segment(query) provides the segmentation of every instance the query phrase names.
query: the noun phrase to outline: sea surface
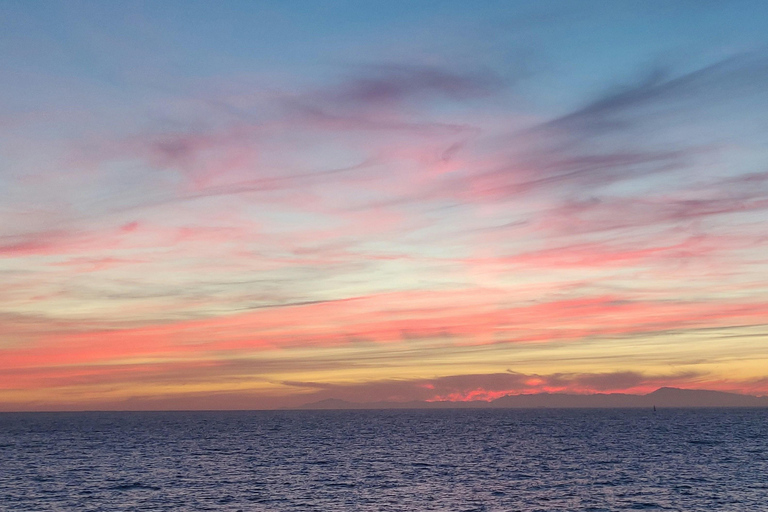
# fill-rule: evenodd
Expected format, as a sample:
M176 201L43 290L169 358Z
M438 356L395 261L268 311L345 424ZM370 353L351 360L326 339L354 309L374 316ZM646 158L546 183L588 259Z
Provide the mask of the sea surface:
M0 413L0 510L7 511L416 511L595 511L652 510L701 511L768 511L768 409L662 409L652 410L432 410L216 412Z

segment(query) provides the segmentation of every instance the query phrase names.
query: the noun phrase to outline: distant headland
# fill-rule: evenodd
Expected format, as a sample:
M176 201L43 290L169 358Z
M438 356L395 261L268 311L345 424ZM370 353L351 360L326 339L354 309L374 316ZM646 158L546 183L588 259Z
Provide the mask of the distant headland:
M313 410L392 409L435 409L464 408L651 408L690 408L731 407L768 407L768 397L760 397L719 391L663 387L644 395L638 395L619 393L597 394L581 394L547 393L508 395L491 401L420 401L398 402L393 401L367 402L352 402L333 398L305 404L295 409Z

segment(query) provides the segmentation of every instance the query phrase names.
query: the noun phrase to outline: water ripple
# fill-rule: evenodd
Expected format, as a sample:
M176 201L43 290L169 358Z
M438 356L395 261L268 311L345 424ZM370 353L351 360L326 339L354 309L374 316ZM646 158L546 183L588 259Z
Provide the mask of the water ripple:
M763 511L767 488L764 477L768 472L768 410L748 410L582 411L528 410L336 411L0 414L0 510L5 512L82 511L326 511L534 511L573 510L597 512L639 510L707 511L712 510Z

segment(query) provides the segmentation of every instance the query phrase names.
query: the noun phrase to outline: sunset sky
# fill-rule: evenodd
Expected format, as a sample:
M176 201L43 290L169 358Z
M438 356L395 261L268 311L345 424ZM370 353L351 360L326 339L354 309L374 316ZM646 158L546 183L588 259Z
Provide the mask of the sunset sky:
M768 2L630 1L412 1L36 2L3 0L0 28L0 410L277 408L333 397L354 401L491 399L514 392L649 392L663 385L768 395Z

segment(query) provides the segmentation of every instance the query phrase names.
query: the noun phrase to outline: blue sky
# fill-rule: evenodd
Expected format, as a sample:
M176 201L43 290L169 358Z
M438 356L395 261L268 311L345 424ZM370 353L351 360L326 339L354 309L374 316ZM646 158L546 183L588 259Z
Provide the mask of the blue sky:
M4 409L207 407L221 399L233 407L271 407L329 397L357 400L466 399L534 391L648 391L662 384L768 394L766 215L768 207L768 7L762 2L241 2L5 2L0 27L0 181L0 356L9 362L0 374L0 403Z

